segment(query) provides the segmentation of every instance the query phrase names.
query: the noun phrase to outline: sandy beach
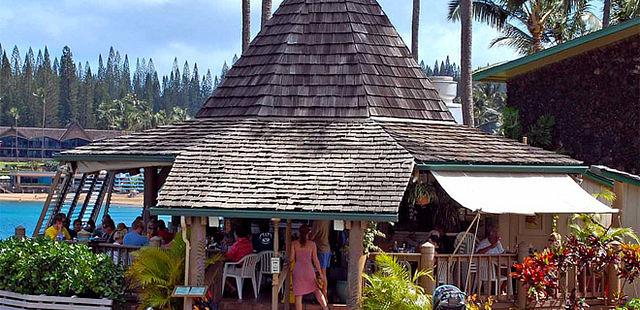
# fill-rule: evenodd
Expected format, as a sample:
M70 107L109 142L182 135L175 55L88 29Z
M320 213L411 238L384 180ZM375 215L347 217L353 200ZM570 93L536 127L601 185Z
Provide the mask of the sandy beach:
M46 193L39 193L35 194L31 193L0 193L0 201L38 201L45 202L47 195ZM143 202L143 196L144 195L140 194L135 197L130 197L126 194L119 194L113 193L111 199L111 203L114 204L138 207L142 206ZM82 195L80 198L83 199Z

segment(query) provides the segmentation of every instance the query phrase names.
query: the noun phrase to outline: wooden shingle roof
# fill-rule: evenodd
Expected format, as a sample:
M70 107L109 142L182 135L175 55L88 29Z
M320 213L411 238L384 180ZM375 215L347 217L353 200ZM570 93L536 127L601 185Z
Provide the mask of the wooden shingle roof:
M220 85L198 113L198 117L235 116L324 117L364 117L373 116L452 121L452 116L381 8L376 0L285 0L276 11L242 56L232 67Z
M185 208L249 209L287 211L302 210L310 212L395 213L411 176L413 168L413 157L371 120L299 121L281 121L247 119L234 122L223 122L225 126L220 126L215 134L210 135L178 156L159 197L159 205L164 207Z

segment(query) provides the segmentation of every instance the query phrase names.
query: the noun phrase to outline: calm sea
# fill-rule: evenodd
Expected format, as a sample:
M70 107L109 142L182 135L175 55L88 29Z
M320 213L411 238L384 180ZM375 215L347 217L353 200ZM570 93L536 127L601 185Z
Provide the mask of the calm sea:
M6 201L0 201L0 240L13 235L16 227L20 225L24 226L28 236L32 235L33 231L43 207L43 202ZM137 207L118 205L111 205L109 212L115 223L123 222L129 227L134 219L141 214L141 208Z

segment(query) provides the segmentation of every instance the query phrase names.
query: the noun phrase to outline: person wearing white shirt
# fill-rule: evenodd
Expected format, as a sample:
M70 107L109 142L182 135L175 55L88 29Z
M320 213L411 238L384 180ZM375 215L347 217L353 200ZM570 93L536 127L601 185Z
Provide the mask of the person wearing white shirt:
M477 246L476 254L503 254L505 251L500 241L500 237L499 237L497 229L494 227L490 227L486 238L481 241Z

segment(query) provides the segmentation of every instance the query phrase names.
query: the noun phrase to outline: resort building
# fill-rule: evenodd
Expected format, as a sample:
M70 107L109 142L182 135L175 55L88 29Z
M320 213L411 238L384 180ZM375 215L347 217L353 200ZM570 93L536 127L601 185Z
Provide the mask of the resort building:
M543 116L553 116L556 122L551 131L552 143L549 148L559 150L589 164L602 165L636 174L640 173L640 75L640 16L633 19L506 63L478 70L474 74L474 81L503 82L507 84L507 106L518 109L521 126L525 132Z
M0 160L7 161L17 161L48 160L52 159L54 155L64 150L72 149L79 146L83 146L95 141L108 138L112 138L123 134L123 131L107 130L85 129L73 121L65 128L11 127L0 127Z
M437 284L453 284L484 297L491 295L498 299L495 308L525 307L527 293L500 275L509 271L518 254L543 245L551 228L552 214L616 212L582 190L574 179L588 169L578 160L458 124L376 0L284 1L199 110L196 119L101 141L60 153L57 159L63 162L34 234L41 234L58 212L75 219L75 214L96 214L108 206L115 174L144 168L144 219L157 215L171 215L188 239L186 285L210 287L221 309L253 309L251 302L235 304L235 298L221 300L222 272L210 272L206 264L207 227L222 229L220 219L271 221L274 237L273 258L290 256L293 230L303 222L322 220L334 221L332 233L342 235L340 247L331 243L341 265L328 271L333 279L346 283L346 308L357 309L361 299L365 261L363 239L370 222L398 222L385 241L397 241L406 253L397 253L418 267L435 269L436 280L420 279L427 293ZM509 253L472 255L476 237L470 229L485 235L483 227L497 228ZM280 287L289 288L288 268L273 272L271 293L254 301L278 309ZM76 174L82 174L82 183L100 179L101 189L86 195L83 202L68 186ZM423 238L432 230L443 231L443 244L437 250ZM577 295L602 296L604 288L580 286ZM476 267L475 272L461 272L460 263ZM255 268L256 255L251 258L242 268ZM191 309L192 297L186 297L184 309ZM277 241L282 232L285 236L283 246ZM329 291L339 290L332 280ZM284 300L288 300L289 290L284 288ZM247 270L246 275L256 274L256 270ZM586 269L579 273L587 279Z

